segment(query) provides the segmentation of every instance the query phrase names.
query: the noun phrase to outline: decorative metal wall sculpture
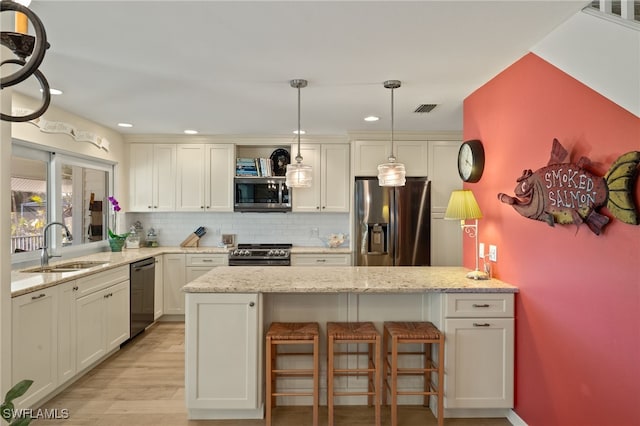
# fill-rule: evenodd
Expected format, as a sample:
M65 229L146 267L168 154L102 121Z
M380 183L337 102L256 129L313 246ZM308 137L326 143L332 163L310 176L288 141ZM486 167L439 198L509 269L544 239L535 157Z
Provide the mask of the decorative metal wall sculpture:
M534 171L524 170L523 175L517 179L518 184L515 189L515 198L503 193L498 193L498 198L501 202L512 205L517 212L527 218L543 221L554 227L554 223L579 225L585 223L595 235L600 235L604 226L609 222L610 218L597 212L601 207L606 206L614 217L628 224L639 225L638 211L634 198L634 189L640 162L640 151L632 151L622 155L613 163L604 178L593 175L584 168L590 164L589 158L583 157L576 163L563 163L569 152L554 138L550 161L547 166Z
M39 109L27 115L21 116L16 116L0 113L0 119L12 122L25 122L40 117L47 109L50 103L50 89L46 78L38 68L42 62L46 51L50 46L46 39L46 31L41 21L35 13L28 8L24 6L9 0L1 0L0 5L0 12L11 11L24 14L33 25L35 36L14 32L0 32L0 44L8 48L16 55L18 59L8 59L1 62L0 66L7 64L13 64L22 66L12 74L0 78L0 90L20 83L32 75L39 81L42 91L42 104Z

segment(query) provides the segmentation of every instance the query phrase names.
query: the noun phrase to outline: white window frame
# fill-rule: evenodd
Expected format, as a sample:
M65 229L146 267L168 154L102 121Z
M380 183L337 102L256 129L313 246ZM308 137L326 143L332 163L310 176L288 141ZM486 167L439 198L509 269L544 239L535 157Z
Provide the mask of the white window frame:
M62 212L61 197L62 193L61 182L61 165L64 164L83 167L87 167L107 172L108 195L114 193L115 168L116 163L106 160L96 159L53 149L55 148L25 143L18 140L12 140L12 155L45 161L48 166L47 172L48 176L47 201L47 223L54 221L62 221ZM49 244L50 254L59 255L65 257L71 257L105 250L108 246L108 239L99 241L61 247L61 238L59 233L54 232L49 235L51 239ZM21 253L12 253L12 265L21 264L27 264L40 259L40 250ZM105 231L110 225L111 215L107 215L107 221L104 226Z

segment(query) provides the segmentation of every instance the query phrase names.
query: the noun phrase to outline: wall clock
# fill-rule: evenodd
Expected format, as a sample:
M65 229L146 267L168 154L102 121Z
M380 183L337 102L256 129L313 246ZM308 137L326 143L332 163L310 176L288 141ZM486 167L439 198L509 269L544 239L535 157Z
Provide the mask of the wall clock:
M480 140L471 140L463 142L459 150L458 157L458 169L461 179L466 182L474 183L479 181L483 173L485 161L484 149Z

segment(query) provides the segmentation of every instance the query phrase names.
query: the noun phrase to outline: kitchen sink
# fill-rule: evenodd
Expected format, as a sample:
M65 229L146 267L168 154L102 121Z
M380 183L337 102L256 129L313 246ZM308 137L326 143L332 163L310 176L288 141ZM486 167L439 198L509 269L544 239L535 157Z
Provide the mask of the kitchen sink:
M69 272L92 268L93 267L103 265L109 262L100 261L76 261L74 262L70 262L59 264L42 267L40 266L23 270L22 272L39 273L48 273Z

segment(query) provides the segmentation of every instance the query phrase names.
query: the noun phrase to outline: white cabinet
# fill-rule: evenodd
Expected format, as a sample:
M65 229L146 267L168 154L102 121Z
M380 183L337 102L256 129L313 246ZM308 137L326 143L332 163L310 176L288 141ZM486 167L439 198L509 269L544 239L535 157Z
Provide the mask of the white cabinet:
M108 292L105 296L106 304L106 351L108 352L113 349L118 348L120 344L128 339L130 335L130 282L126 281L107 288Z
M185 258L185 254L165 254L163 262L163 284L164 290L163 294L164 302L164 315L184 315L184 294L181 290L186 283Z
M205 168L206 172L205 183L205 207L207 211L212 211L229 212L233 211L233 205L234 201L233 194L233 178L235 174L235 144L212 144L206 146L206 159Z
M129 211L136 212L163 211L170 211L175 210L176 164L176 144L141 144L135 143L130 145L130 166L129 170L130 192L130 202Z
M25 379L32 379L33 383L27 393L17 401L17 407L31 407L46 395L54 390L57 385L57 289L54 287L30 293L12 299L12 357L11 380L14 384Z
M154 289L154 320L156 320L163 315L164 294L163 261L163 255L155 256L155 266Z
M296 212L348 212L350 206L349 199L349 170L350 166L349 155L349 146L345 144L310 144L301 146L301 154L304 158L303 162L312 166L314 178L311 188L292 188L292 210ZM292 152L296 152L292 147Z
M129 266L124 266L77 280L78 289L76 293L77 343L76 353L78 373L93 364L114 349L129 337L130 329L129 319L130 311L130 297Z
M373 141L358 140L354 142L354 176L378 176L377 166L382 163L386 163L391 153L391 140L381 141L379 140ZM406 176L429 176L428 171L428 150L427 141L420 140L414 141L409 141L405 140L399 141L394 140L394 152L397 162L405 164Z
M205 274L213 268L217 266L224 266L228 265L228 254L186 254L186 282L188 283Z
M177 147L177 165L176 210L183 211L233 211L232 191L233 187L234 164L235 148L233 144L182 144Z
M444 294L444 330L446 340L445 363L445 409L463 408L513 408L514 370L514 295L510 293Z
M337 266L351 266L351 255L346 253L342 253L340 254L291 254L291 262L292 266L326 266L330 267Z
M460 141L428 141L429 172L427 176L431 182L431 266L462 266L462 231L459 220L445 220L444 216L452 190L462 189L462 183L457 170L457 157Z
M57 286L58 298L58 312L57 321L58 333L57 346L58 356L57 363L58 385L62 384L73 377L77 373L76 352L77 345L76 340L77 336L76 301L76 295L78 288L76 281L71 281Z
M186 403L190 418L215 418L213 413L205 411L219 409L228 416L232 411L235 416L229 418L263 418L262 399L262 316L261 312L262 300L260 294L233 294L187 293L186 332L186 374L185 381Z
M391 146L390 141L368 141L358 140L353 143L354 151L354 176L378 176L377 166L382 163L386 163L391 153Z
M181 211L204 211L205 203L204 199L205 173L205 146L201 144L180 144L177 149L176 210Z

